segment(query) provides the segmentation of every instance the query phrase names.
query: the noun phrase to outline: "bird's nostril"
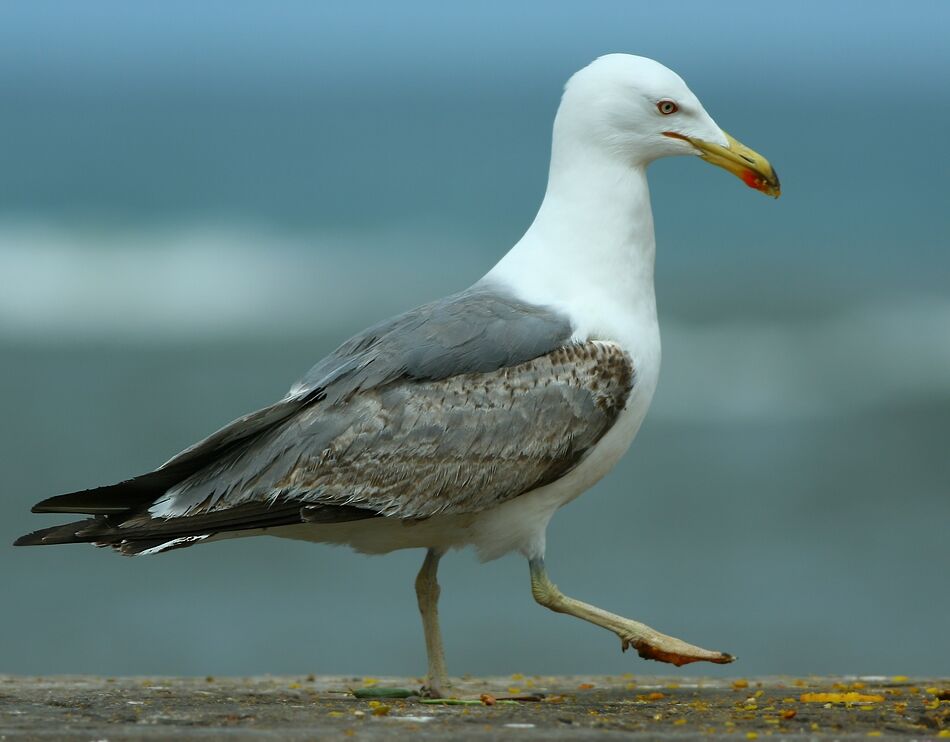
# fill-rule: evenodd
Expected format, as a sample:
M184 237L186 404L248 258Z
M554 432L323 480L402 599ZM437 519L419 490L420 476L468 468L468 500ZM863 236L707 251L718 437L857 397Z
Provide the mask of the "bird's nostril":
M745 155L740 154L740 157L746 161L751 164L755 164L755 160Z

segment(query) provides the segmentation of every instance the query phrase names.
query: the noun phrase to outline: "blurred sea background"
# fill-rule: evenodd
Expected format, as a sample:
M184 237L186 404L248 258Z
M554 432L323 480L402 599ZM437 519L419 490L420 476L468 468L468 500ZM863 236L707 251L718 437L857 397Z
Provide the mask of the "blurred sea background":
M534 605L520 556L480 566L467 551L444 559L442 613L450 670L455 673L950 674L950 450L950 146L950 5L944 2L658 3L121 2L24 0L0 5L0 534L3 542L62 518L29 515L32 503L52 494L116 481L149 469L228 421L278 398L310 365L364 325L473 283L520 237L543 197L553 116L565 78L599 54L622 50L654 57L680 72L722 127L772 160L785 193L776 203L694 158L658 162L651 170L664 367L652 411L628 456L605 480L555 516L547 538L550 574L567 593L740 658L736 666L674 669L621 654L615 636ZM88 547L1 550L0 672L137 674L422 673L424 651L412 584L421 552L369 558L342 549L261 538L202 546L152 558L127 559Z

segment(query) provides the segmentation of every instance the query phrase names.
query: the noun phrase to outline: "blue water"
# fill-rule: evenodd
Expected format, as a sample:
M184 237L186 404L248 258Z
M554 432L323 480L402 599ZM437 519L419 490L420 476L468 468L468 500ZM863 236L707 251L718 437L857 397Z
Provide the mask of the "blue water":
M729 672L948 674L950 642L946 637L950 466L946 452L950 421L950 155L943 139L950 114L950 9L943 3L800 3L782 10L742 1L725 10L687 1L669 9L635 4L486 4L462 10L435 3L339 5L227 3L140 5L94 1L71 13L52 3L7 3L0 10L0 473L3 540L52 521L27 511L42 496L120 479L150 468L229 419L276 399L316 359L367 323L473 282L520 236L543 194L551 122L566 75L600 53L621 50L653 55L681 72L721 126L771 159L782 177L784 196L775 203L696 159L659 162L651 173L658 242L657 280L665 363L653 409L630 454L606 480L555 517L548 538L551 575L569 593L742 658ZM423 671L422 641L411 585L420 553L372 559L325 547L255 538L130 561L93 548L0 549L5 595L0 620L0 672L206 673L319 672L381 674ZM480 566L464 553L444 561L443 621L452 672L654 672L659 668L620 654L614 637L533 605L519 557Z

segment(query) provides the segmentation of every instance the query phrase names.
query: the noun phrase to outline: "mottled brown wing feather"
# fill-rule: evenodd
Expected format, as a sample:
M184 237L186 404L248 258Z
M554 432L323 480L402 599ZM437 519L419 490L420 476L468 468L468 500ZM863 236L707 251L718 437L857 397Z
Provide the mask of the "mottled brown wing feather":
M442 513L468 513L483 510L563 476L609 431L625 404L635 378L630 358L614 343L590 342L567 346L527 362L488 373L468 373L436 381L402 381L358 393L343 406L311 406L255 444L255 449L234 454L171 490L163 506L174 515L208 514L251 502L347 505L398 518L420 518Z
M635 382L630 357L613 343L591 342L563 347L529 361L491 372L462 374L439 380L401 380L358 392L342 404L314 404L174 486L148 511L103 516L31 534L21 543L60 543L88 540L134 554L172 537L187 546L191 537L310 521L333 522L380 516L407 519L483 511L555 480L571 470L614 424Z

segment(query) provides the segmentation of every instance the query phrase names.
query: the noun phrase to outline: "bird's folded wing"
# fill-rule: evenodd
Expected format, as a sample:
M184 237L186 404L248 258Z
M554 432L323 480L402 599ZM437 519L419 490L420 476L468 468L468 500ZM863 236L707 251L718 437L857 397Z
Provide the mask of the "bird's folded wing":
M613 343L591 342L561 347L536 359L487 373L469 373L432 381L405 380L354 394L346 405L308 407L247 445L236 450L170 489L151 509L151 515L170 519L212 515L256 503L279 510L290 505L345 506L388 517L411 518L481 511L563 476L612 427L634 383L630 357Z
M474 513L553 481L571 469L612 426L635 381L630 358L615 344L597 342L573 344L569 320L554 310L525 303L496 288L480 283L464 292L424 305L360 333L321 361L276 404L242 417L181 453L156 470L118 484L52 497L34 506L35 512L77 512L96 517L41 530L19 539L18 544L42 544L90 541L135 554L168 537L185 546L210 534L307 522L331 523L370 517L424 518L441 513Z
M33 512L82 513L96 515L131 513L150 505L172 487L232 452L248 452L280 423L319 403L322 408L345 404L355 394L400 380L440 380L462 373L487 372L533 359L567 343L571 334L570 322L557 312L516 300L510 293L480 282L467 290L436 300L384 321L354 336L311 368L283 399L265 408L240 417L171 458L158 469L118 483L47 498L33 506Z

